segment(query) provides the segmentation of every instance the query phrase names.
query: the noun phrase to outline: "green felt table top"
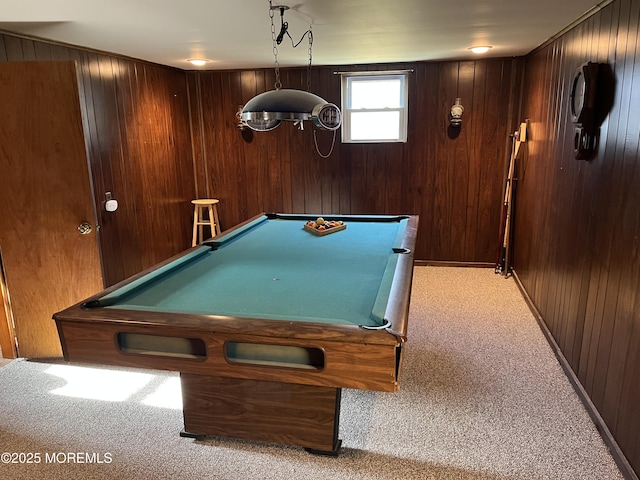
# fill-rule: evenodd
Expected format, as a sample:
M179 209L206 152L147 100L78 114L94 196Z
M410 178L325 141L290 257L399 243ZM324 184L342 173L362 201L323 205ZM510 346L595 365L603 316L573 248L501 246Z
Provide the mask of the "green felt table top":
M102 298L109 308L118 308L295 321L308 321L375 326L384 323L383 318L398 255L392 249L399 246L407 223L405 218L373 222L346 218L347 229L320 237L303 230L304 220L298 219L261 217L230 235L221 236L219 241L212 242L213 249L208 246L197 247L188 255L140 279L135 283Z

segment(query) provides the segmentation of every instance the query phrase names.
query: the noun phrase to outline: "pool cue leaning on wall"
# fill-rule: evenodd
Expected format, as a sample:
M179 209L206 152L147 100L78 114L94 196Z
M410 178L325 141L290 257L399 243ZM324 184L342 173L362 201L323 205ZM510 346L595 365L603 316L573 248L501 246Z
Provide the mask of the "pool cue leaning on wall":
M526 121L520 124L520 129L510 136L512 141L511 154L504 192L504 199L499 239L498 256L495 269L495 273L503 274L506 278L509 274L511 228L513 215L513 197L514 177L516 162L520 149L521 143L526 142L526 132L527 124Z

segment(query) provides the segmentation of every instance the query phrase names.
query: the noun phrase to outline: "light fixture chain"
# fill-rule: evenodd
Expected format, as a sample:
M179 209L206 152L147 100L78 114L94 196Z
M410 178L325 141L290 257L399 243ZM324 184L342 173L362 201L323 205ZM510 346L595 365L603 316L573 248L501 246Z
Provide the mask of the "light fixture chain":
M309 44L308 49L308 54L309 60L307 70L307 91L311 92L311 76L312 58L312 54L313 36L311 28L311 25L309 26L308 35Z
M275 82L274 86L276 90L280 90L282 85L280 81L280 75L278 57L278 50L277 45L275 28L274 21L274 11L271 0L269 0L269 14L271 22L271 28L273 48L274 59L275 71Z

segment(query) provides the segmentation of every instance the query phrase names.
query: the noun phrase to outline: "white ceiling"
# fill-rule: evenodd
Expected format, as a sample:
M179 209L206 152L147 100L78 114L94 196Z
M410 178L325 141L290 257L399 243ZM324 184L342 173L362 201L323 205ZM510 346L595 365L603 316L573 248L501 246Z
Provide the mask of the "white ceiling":
M596 0L273 0L273 4L290 6L283 16L296 43L311 24L313 33L313 65L337 65L472 58L469 47L481 44L494 46L488 55L495 57L524 55L599 4L610 3ZM185 59L203 56L211 61L203 69L235 69L269 67L274 65L268 0L0 0L0 29L6 31L104 51L185 69L194 69ZM308 62L308 43L305 39L296 50L287 38L279 47L280 66L303 66ZM276 10L274 18L276 34L280 31L280 12Z

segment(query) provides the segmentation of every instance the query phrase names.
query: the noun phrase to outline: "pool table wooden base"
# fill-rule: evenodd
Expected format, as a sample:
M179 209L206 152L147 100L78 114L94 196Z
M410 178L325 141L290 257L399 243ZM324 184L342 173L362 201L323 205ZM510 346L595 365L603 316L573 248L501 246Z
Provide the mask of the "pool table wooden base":
M185 429L181 436L198 438L208 435L226 437L231 437L303 447L315 454L337 455L341 444L338 434L341 389L275 382L216 377L181 372L184 422Z

